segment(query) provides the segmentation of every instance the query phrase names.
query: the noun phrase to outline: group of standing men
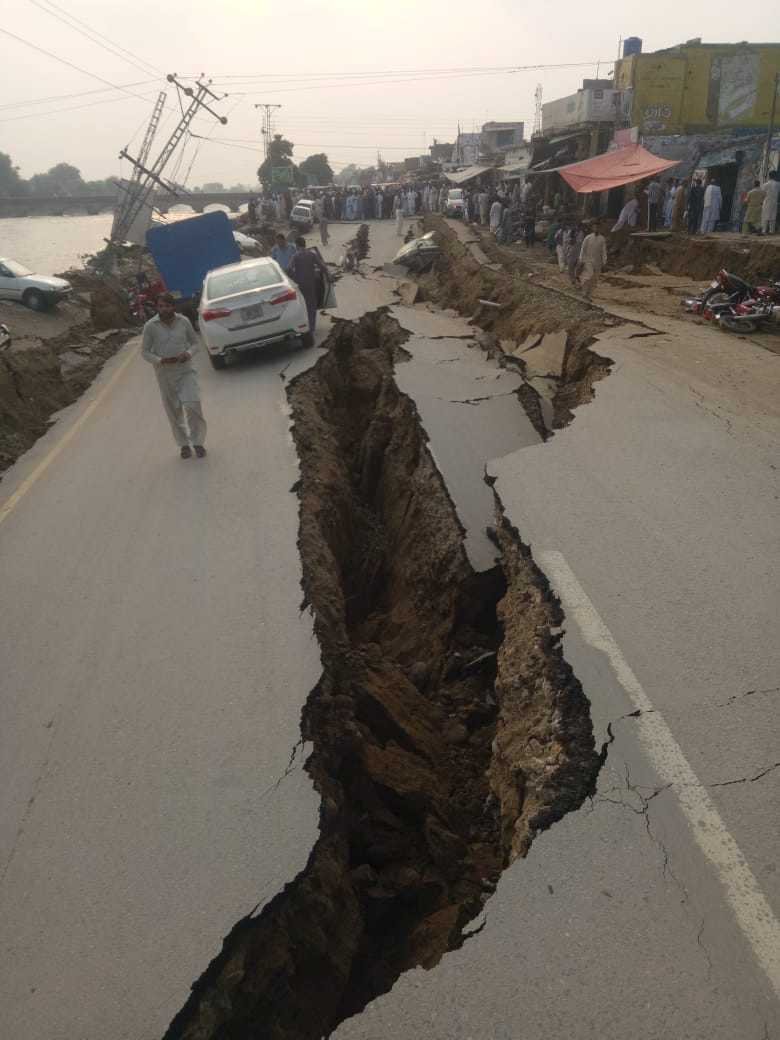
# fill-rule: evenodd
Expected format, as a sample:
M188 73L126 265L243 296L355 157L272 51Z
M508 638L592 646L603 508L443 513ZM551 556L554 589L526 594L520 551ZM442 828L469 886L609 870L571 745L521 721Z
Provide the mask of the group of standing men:
M722 216L723 197L721 188L716 178L710 176L704 184L697 176L688 181L673 179L664 184L653 179L642 191L647 203L646 229L652 233L662 227L678 231L685 229L691 234L713 232ZM764 185L756 179L751 190L745 193L742 201L745 208L742 223L742 233L774 234L776 230L778 206L780 195L780 173L771 170ZM613 228L613 232L625 226L637 227L640 217L640 203L637 196L633 196L625 204Z

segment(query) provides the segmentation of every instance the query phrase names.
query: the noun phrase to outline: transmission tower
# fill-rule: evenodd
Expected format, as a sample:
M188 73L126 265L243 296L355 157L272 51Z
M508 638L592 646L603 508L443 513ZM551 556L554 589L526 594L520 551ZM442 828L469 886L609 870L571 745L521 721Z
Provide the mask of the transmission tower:
M263 138L263 145L264 159L267 159L269 145L272 138L273 126L273 110L282 108L282 104L258 103L253 107L263 110L263 120L261 129L261 133Z
M542 103L543 91L542 84L538 83L536 88L535 95L535 108L533 130L533 137L541 133L542 127Z
M179 122L153 164L149 167L140 157L134 158L124 148L119 156L128 160L134 166L134 178L137 177L132 193L128 195L122 208L121 220L117 218L111 236L111 244L124 243L130 229L151 195L155 186L159 186L178 198L179 190L162 179L163 172L195 116L203 108L224 125L228 118L218 115L204 100L208 97L218 101L219 97L210 90L208 84L198 80L194 88L182 85L172 73L165 78L190 100L186 109L182 108L182 114Z

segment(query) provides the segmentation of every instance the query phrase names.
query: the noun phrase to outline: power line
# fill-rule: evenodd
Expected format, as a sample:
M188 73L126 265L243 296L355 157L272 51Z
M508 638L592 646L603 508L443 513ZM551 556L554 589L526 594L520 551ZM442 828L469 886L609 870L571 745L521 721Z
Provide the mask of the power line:
M74 16L58 7L52 0L28 0L31 4L48 14L114 56L139 69L147 75L150 71L162 72L142 59L137 59L119 45L115 44Z
M0 32L9 37L38 52L43 54L64 65L71 68L116 90L122 90L123 92L140 100L147 101L147 99L113 83L96 74L89 71L15 34L4 28L0 27Z
M41 118L57 114L62 114L109 103L124 102L131 100L143 100L146 104L155 95L149 94L144 97L140 95L123 96L99 100L79 105L39 112L29 113L0 119L0 123Z
M47 11L47 14L52 15L56 18L53 11L57 11L71 22L75 22L77 24L69 26L84 35L88 34L87 39L96 36L100 38L92 41L100 46L103 46L100 41L110 46L114 51L121 51L122 53L115 56L121 57L125 53L134 65L139 68L138 61L140 65L148 67L142 71L147 73L152 72L157 72L160 76L164 75L163 71L149 61L118 43L116 43L103 33L74 15L68 10L64 10L52 0L42 0L46 5L43 9ZM37 7L42 7L41 0L30 0ZM82 29L76 27L81 25Z
M414 68L387 70L368 70L361 72L338 72L334 71L303 73L292 76L288 73L244 74L230 74L222 76L217 75L213 77L214 84L236 79L256 81L271 79L282 79L300 82L306 79L337 78L351 78L419 74L430 74L508 72L562 69L577 67L584 67L599 64L599 59L581 62L547 63L528 65L513 65L493 66ZM601 64L612 64L601 59Z
M5 110L20 107L27 107L39 104L47 103L76 98L84 97L96 94L105 93L110 89L126 89L144 86L158 82L158 78L152 79L125 84L117 88L95 88L88 91L83 91L51 96L46 97L8 103L0 105L0 110Z

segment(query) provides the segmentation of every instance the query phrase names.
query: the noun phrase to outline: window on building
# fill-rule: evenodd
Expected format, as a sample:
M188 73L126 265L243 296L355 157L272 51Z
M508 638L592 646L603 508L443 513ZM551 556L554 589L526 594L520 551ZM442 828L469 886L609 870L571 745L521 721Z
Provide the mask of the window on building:
M510 130L504 130L502 131L497 131L496 136L496 147L510 147L514 142L514 131Z

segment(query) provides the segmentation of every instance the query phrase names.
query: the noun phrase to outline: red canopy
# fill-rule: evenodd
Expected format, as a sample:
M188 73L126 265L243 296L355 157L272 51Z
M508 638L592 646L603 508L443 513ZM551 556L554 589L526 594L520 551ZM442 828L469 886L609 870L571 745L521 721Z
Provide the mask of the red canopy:
M577 193L592 193L604 191L650 177L679 164L679 162L662 159L636 144L611 151L583 161L559 168L558 172Z

